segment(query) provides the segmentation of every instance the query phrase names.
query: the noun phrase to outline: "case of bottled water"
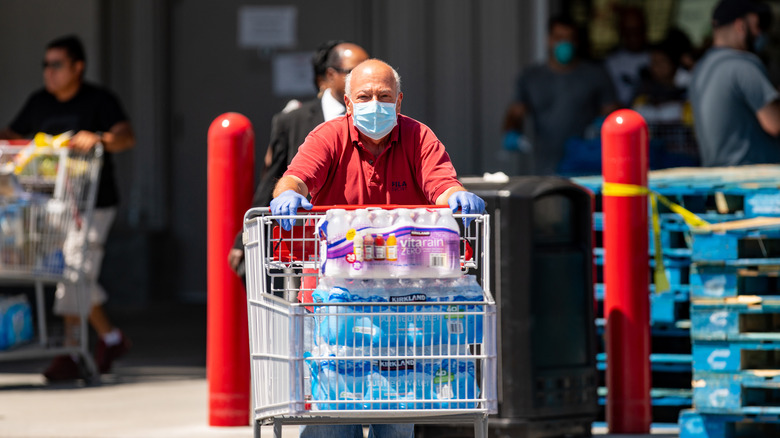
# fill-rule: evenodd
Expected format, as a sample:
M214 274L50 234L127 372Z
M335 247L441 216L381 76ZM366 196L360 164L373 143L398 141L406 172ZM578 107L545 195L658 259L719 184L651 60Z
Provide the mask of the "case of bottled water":
M402 208L390 211L381 209L358 209L353 214L340 209L331 209L319 223L321 275L336 278L399 278L456 277L461 275L460 262L460 229L448 208L419 208L412 210Z

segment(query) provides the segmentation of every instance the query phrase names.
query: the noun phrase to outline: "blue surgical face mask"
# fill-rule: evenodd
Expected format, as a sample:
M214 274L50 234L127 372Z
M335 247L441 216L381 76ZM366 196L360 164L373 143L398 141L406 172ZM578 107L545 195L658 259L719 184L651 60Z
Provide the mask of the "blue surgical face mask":
M370 138L376 141L380 140L390 133L397 123L396 107L396 103L389 103L374 100L367 102L353 102L353 109L352 116L354 124L359 131Z
M569 64L572 60L574 56L574 46L572 42L568 41L563 41L558 43L554 46L553 53L555 60L559 63L563 65Z

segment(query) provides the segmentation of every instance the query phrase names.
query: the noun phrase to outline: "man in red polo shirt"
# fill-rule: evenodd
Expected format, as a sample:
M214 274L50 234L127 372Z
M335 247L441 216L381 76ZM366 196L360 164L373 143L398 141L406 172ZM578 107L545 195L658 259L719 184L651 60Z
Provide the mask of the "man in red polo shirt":
M275 187L271 208L275 215L294 215L299 207L310 209L312 205L357 204L449 205L453 210L461 209L463 213L483 213L484 201L472 193L466 191L457 179L455 170L443 145L429 128L420 122L400 114L403 95L400 91L400 77L392 67L380 60L370 59L356 66L346 80L346 115L320 125L309 134L285 173ZM292 220L282 220L282 227L290 229ZM312 197L312 204L305 199L309 193Z
M403 95L400 91L400 77L394 69L382 61L371 59L357 65L347 77L345 91L346 115L321 124L310 133L275 188L270 205L273 215L295 215L299 207L311 209L312 205L357 204L449 205L454 211L460 208L463 213L483 213L485 204L482 199L464 189L457 179L455 170L443 145L429 128L420 122L399 114ZM301 426L301 438L363 437L362 427L358 425ZM370 426L369 438L414 438L414 424L379 424ZM292 220L282 220L280 225L289 230L292 226ZM312 194L312 204L306 198L307 194Z

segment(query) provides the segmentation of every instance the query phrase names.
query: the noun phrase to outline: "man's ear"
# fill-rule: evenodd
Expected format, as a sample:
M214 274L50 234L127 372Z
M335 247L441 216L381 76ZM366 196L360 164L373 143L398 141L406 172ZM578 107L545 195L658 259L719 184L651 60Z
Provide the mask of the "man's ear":
M396 113L399 114L400 114L401 109L401 105L403 97L403 92L399 93L396 103Z
M351 115L353 110L352 103L348 96L345 93L344 98L344 99L346 110L346 115Z
M80 61L76 61L73 63L74 67L76 70L78 75L83 77L84 72L85 68L85 62L81 60Z

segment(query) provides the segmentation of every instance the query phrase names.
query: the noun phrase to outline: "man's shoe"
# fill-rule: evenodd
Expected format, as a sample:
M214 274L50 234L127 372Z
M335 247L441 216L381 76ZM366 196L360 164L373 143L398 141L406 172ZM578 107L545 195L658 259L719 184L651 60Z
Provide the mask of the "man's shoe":
M75 380L79 379L83 377L79 364L69 355L61 355L55 357L43 374L49 382L57 382Z
M121 337L120 343L110 346L106 345L103 339L99 339L96 348L95 358L99 373L104 374L109 373L111 369L113 361L126 354L132 345L131 341L120 331Z

